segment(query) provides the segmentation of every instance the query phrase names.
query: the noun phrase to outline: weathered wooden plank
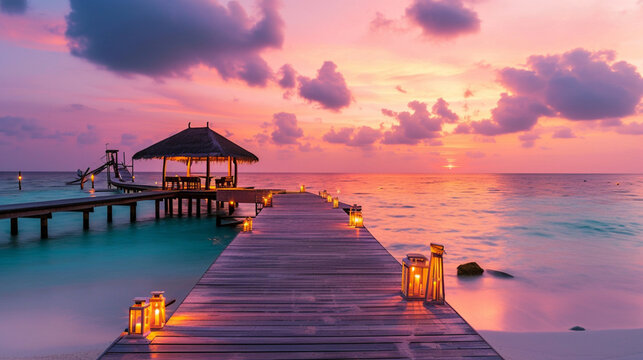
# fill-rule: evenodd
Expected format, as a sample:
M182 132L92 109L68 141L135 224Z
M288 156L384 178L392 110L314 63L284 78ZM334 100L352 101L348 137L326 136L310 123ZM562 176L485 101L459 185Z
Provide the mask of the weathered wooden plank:
M164 329L151 335L149 344L123 339L109 349L103 359L185 358L202 359L339 359L369 358L378 359L461 359L465 358L496 359L501 357L448 304L427 306L420 302L408 302L401 298L399 289L401 266L367 230L348 228L346 213L341 209L334 209L313 194L289 194L274 196L273 207L264 209L255 220L253 232L239 234L208 270L168 321Z

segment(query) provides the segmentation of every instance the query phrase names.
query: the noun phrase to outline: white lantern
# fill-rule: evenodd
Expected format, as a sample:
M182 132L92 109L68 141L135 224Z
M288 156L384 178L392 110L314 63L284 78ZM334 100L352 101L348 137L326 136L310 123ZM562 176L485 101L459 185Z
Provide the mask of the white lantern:
M436 244L431 243L430 246L431 251L430 268L428 281L426 295L426 302L442 303L441 304L445 302L444 275L443 270L443 261L444 245Z
M129 318L128 337L146 337L150 332L150 306L146 298L142 297L133 298L134 304L129 309Z
M152 291L151 294L152 296L149 301L150 305L151 313L150 328L154 330L162 329L165 324L166 318L165 310L166 306L166 300L164 296L164 291Z
M402 261L402 295L408 300L423 300L425 297L429 266L426 256L421 254L411 253Z

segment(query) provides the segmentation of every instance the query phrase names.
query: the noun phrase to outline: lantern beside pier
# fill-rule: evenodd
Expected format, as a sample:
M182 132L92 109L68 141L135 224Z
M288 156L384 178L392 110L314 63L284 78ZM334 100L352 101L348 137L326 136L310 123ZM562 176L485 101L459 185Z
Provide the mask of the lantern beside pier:
M305 187L306 186L302 184L301 186L300 184L300 193L302 193L306 192Z
M154 330L162 329L165 324L166 318L165 310L166 306L166 300L164 296L164 291L152 291L151 294L152 296L149 300L151 313L150 320L150 328Z
M426 294L426 301L429 302L444 304L445 300L444 278L443 267L443 261L444 245L436 244L430 243L431 255L429 277Z
M334 197L333 200L333 208L338 208L339 206L339 201L338 197Z
M263 199L263 206L266 207L272 207L272 194L268 194L268 196L264 196Z
M253 228L253 221L252 217L247 217L243 222L243 231L246 232L251 232Z
M426 289L429 272L429 266L428 259L423 254L411 253L402 261L402 279L401 290L404 297L408 300L424 300Z
M134 303L129 309L129 318L128 337L146 337L150 332L150 305L145 297L138 297L133 299Z

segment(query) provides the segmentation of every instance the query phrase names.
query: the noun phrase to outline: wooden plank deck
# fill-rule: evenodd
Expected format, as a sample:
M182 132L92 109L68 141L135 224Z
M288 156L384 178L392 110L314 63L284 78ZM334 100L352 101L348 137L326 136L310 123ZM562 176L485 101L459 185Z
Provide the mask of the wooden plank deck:
M347 226L347 215L342 209L334 209L312 193L275 195L273 207L264 209L255 220L253 233L240 233L212 265L169 320L165 328L150 335L151 342L121 338L106 351L102 359L352 359L358 358L381 359L500 359L499 355L448 304L424 306L422 302L406 302L400 297L401 266L366 229L355 229Z

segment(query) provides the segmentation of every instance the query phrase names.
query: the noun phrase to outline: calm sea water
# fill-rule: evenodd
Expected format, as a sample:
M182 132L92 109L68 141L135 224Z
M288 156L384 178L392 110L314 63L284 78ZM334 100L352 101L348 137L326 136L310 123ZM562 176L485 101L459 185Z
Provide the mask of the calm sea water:
M409 252L428 252L429 242L443 243L446 248L445 265L447 301L477 329L513 331L565 331L576 324L591 329L642 328L643 322L643 175L492 175L296 174L241 174L239 185L295 189L302 183L312 192L322 189L339 194L341 201L363 205L366 226L397 259ZM165 289L173 297L181 299L236 233L234 229L215 228L213 219L177 218L154 221L151 202L139 206L139 223L128 224L128 210L115 208L115 223L107 227L103 208L92 214L91 232L82 232L81 214L55 214L50 223L50 240L40 241L38 220L21 220L19 237L9 237L9 220L0 220L0 341L0 354L41 353L105 346L126 326L125 311L132 297L144 295L150 290ZM15 173L0 173L0 203L7 203L110 194L83 192L76 187L62 185L74 174L46 173L26 173L23 192L16 191ZM484 268L504 271L513 275L513 279L497 278L487 273L476 279L461 279L456 276L456 265L474 260ZM151 183L158 180L159 174L137 173L137 181ZM24 343L25 334L39 343Z

